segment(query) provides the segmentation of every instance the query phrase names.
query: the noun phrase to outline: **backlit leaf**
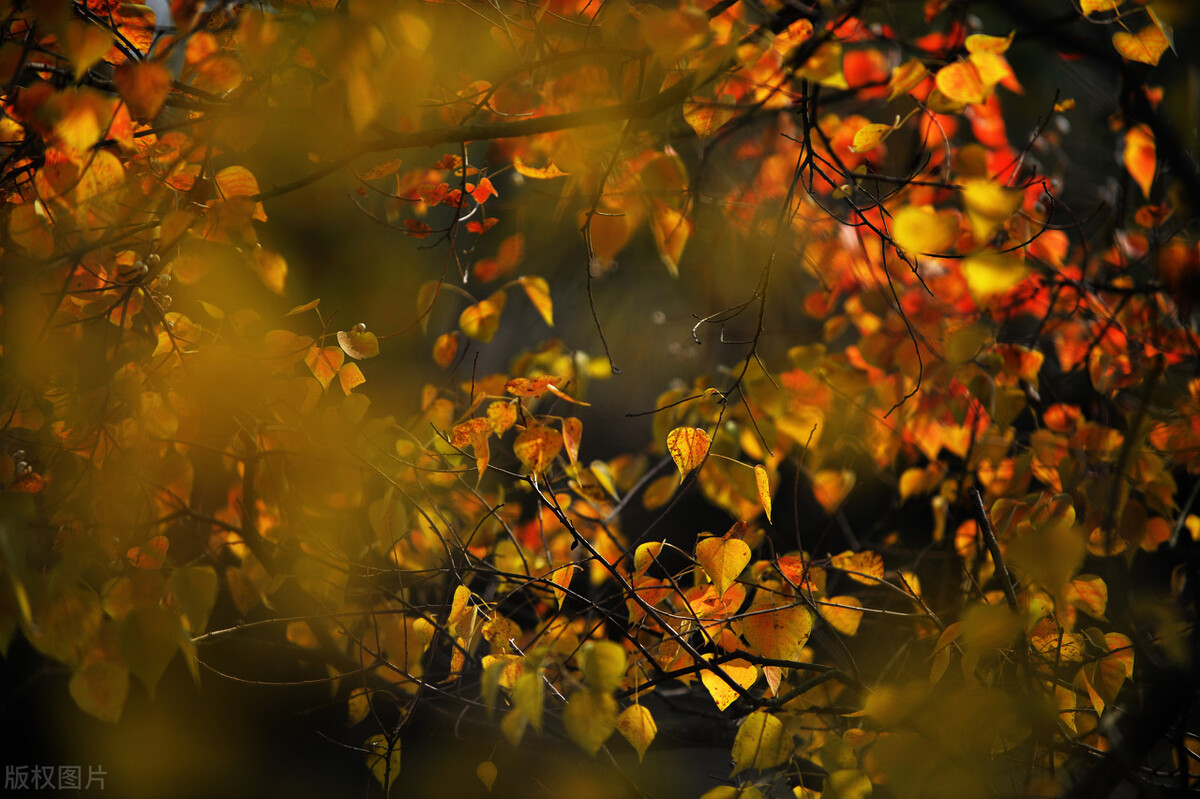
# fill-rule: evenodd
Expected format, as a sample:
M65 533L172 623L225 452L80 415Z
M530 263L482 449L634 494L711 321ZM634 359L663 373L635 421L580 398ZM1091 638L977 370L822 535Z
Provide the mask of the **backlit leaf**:
M96 25L80 20L69 20L62 35L62 50L73 63L75 80L79 81L83 75L105 55L112 45L113 37L111 33Z
M856 474L849 469L837 470L824 469L817 472L812 479L812 489L815 498L828 513L832 514L837 510L853 488L856 482Z
M624 675L626 666L626 654L624 648L612 641L591 641L582 646L579 656L580 666L584 681L589 688L597 692L611 693L618 687Z
M601 693L585 690L577 690L570 695L562 714L563 723L569 738L590 755L595 755L612 734L617 727L617 702L609 693Z
M1125 0L1081 0L1081 9L1084 15L1088 16L1095 13L1100 13L1114 10L1122 4Z
M460 336L456 330L440 335L435 341L432 352L433 360L438 366L445 368L449 366L457 356L460 345Z
M679 427L673 430L667 436L667 448L681 475L685 477L702 463L708 453L711 443L709 436L702 428Z
M1026 278L1031 270L1027 264L1013 257L1005 255L987 255L965 259L962 263L962 271L971 294L978 304L986 306L991 300L1012 290Z
M506 294L502 291L497 291L486 299L468 307L460 314L459 325L463 332L470 337L485 343L491 341L498 329L500 321L500 317L506 302Z
M526 164L519 155L514 155L512 163L515 170L524 177L535 179L552 179L565 176L569 173L564 172L551 162L547 162L546 166L541 168L532 167Z
M645 753L657 734L657 725L649 709L639 704L634 704L627 707L617 718L617 729L620 733L638 753L640 763Z
M763 770L780 765L790 756L792 749L791 736L786 734L781 720L767 711L759 710L749 715L740 726L733 745L732 752L734 763L732 776L749 769Z
M126 553L126 557L133 566L140 569L157 569L162 567L169 545L169 539L165 536L160 535L152 538L139 546L132 548Z
M159 681L180 645L182 631L178 618L163 606L152 605L135 609L121 622L120 635L120 645L122 656L129 665L129 669L143 684L152 697Z
M545 279L534 276L520 277L519 281L533 305L549 327L554 327L553 314L553 307L550 296L549 287Z
M346 363L338 370L337 374L341 388L348 396L356 388L367 381L357 364L353 363Z
M766 469L761 465L755 465L755 474L756 484L761 505L762 505L768 522L771 522L772 504L772 499L768 473Z
M718 594L723 595L749 563L751 556L750 547L743 541L737 538L709 537L700 540L696 546L696 558L715 586Z
M157 117L169 93L172 79L170 72L162 64L152 61L128 62L115 68L114 73L114 82L120 95L128 106L132 115L140 120L149 121Z
M353 329L349 331L339 331L336 337L339 345L346 354L355 359L368 359L378 356L380 351L378 339L375 334L369 331Z
M969 61L959 61L948 65L939 70L935 77L937 87L948 99L961 104L978 104L984 102L991 93L991 88L986 85L975 64Z
M806 608L784 597L772 598L760 589L760 595L742 621L743 633L749 645L767 658L794 661L799 660L812 628L812 616Z
M1124 162L1126 169L1141 189L1145 198L1149 198L1155 175L1157 163L1156 146L1153 134L1147 125L1136 125L1126 133L1124 148Z
M963 181L963 201L971 227L977 241L982 243L990 240L995 230L1012 217L1020 207L1023 196L1021 191L1005 187L992 180L971 178Z
M877 585L885 572L883 560L878 553L871 551L856 552L846 551L831 558L831 566L848 573L852 580L868 585Z
M856 635L863 616L863 612L852 608L863 608L861 600L851 596L836 596L831 598L826 602L818 602L818 609L822 617L835 629L842 634L852 636Z
M658 204L650 220L650 227L661 258L672 276L678 277L678 265L692 230L691 220L683 214L665 204Z
M892 125L873 123L862 126L855 134L850 148L851 152L860 153L870 151L879 145L895 129Z
M583 428L582 422L577 417L567 417L562 420L562 434L564 446L571 464L577 463Z
M1112 35L1113 46L1121 56L1129 60L1140 62L1153 66L1157 64L1169 46L1169 40L1162 30L1155 25L1149 25L1135 34L1124 31L1120 31Z
M938 211L930 206L904 206L895 213L892 219L890 231L897 246L909 253L920 254L938 254L946 252L957 238L959 226L958 217L951 211Z
M928 76L928 70L920 60L913 58L894 68L891 74L887 88L889 92L887 100L890 102L912 90Z
M545 474L561 450L563 442L561 434L548 426L532 422L525 430L518 434L513 444L514 453L527 470L535 474Z
M751 688L758 679L759 671L757 666L743 659L734 659L721 664L706 666L701 673L701 681L720 710L724 710L742 695L726 682L716 671L722 672L745 691Z

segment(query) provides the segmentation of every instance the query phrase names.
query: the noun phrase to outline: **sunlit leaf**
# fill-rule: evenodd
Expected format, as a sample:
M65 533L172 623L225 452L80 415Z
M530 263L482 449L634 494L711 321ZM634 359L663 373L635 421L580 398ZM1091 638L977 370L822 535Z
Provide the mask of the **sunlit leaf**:
M812 628L812 616L806 608L785 598L772 598L760 591L760 596L751 607L742 622L743 633L749 645L767 658L794 661L799 660Z
M972 296L980 305L987 305L996 297L1006 294L1022 282L1029 274L1030 268L1027 264L1013 257L1005 255L987 255L965 259L962 263L962 272Z
M568 735L578 746L590 755L595 755L612 734L617 727L617 702L609 693L601 693L585 690L577 690L571 694L563 710L562 719Z
M907 252L918 254L937 254L946 252L954 242L958 235L959 223L957 216L951 211L938 211L930 206L904 206L895 213L891 223L890 231L896 245Z
M514 454L529 471L535 474L545 474L561 450L563 442L561 433L545 425L535 423L531 423L525 430L518 434L513 444Z
M159 63L151 61L129 62L116 67L114 71L114 82L120 95L128 106L132 115L140 120L149 121L158 116L169 93L172 77L166 67Z
M617 718L617 729L635 750L638 754L639 762L643 760L645 752L656 736L657 732L657 725L649 709L639 704L634 704L627 707Z
M1157 65L1162 56L1169 47L1169 40L1162 30L1156 25L1149 25L1135 34L1124 31L1119 31L1113 34L1112 39L1113 45L1119 54L1126 59L1143 63L1153 66Z
M751 555L749 546L743 541L737 538L709 537L700 540L696 546L696 558L716 588L718 595L724 595L750 561Z
M369 359L379 355L379 342L375 334L364 329L360 330L356 328L349 331L339 331L336 337L339 345L346 354L355 359Z
M853 552L849 550L834 556L831 560L831 566L846 572L853 580L868 585L877 585L885 572L884 564L882 558L878 553L871 551Z
M463 332L470 337L485 343L491 341L498 329L500 321L500 317L506 302L506 294L502 291L497 291L488 298L465 309L460 316L459 325Z
M725 681L717 672L723 673L744 690L751 688L757 680L759 675L758 667L744 659L735 659L716 665L707 665L701 673L701 681L720 710L724 710L742 695Z
M771 522L772 502L771 490L767 470L762 465L755 465L755 476L759 499L765 513L768 522Z
M515 170L524 177L535 179L552 179L565 176L569 173L564 172L551 162L547 162L546 166L541 168L535 168L527 165L519 155L514 155L512 163Z
M750 714L739 727L732 750L734 765L732 773L734 775L749 769L763 770L780 765L790 756L792 749L791 736L785 733L784 726L779 718L762 709Z
M432 352L434 362L442 368L446 368L454 361L458 354L461 338L456 330L440 335L435 341Z
M1149 198L1156 171L1157 161L1156 146L1154 136L1147 125L1136 125L1129 130L1125 136L1124 155L1124 162L1126 169L1141 189L1144 197Z
M553 327L553 307L550 296L549 287L544 278L528 276L518 279L530 300L548 326Z
M891 74L888 85L889 94L887 99L890 102L912 90L928 76L928 70L920 60L913 58L895 67Z
M1100 13L1114 10L1122 4L1125 0L1081 0L1081 9L1084 15L1088 16L1095 13Z
M863 608L861 600L851 596L834 596L827 601L818 603L818 609L822 617L835 629L842 634L852 636L856 635L863 616L863 612L852 608Z
M579 656L580 666L584 680L588 687L594 691L610 693L618 687L625 672L626 664L626 652L620 645L611 641L593 641L583 645Z
M820 505L830 514L836 512L855 485L857 478L855 473L849 469L838 470L824 469L812 476L812 488L814 496Z
M337 372L339 383L344 393L348 395L356 388L367 381L357 364L353 363L346 363Z
M711 443L709 436L703 429L682 427L672 430L667 436L667 448L681 475L685 477L699 466L707 456Z
M872 123L859 128L855 134L850 148L851 152L860 153L872 150L885 140L895 129L892 125L877 123Z

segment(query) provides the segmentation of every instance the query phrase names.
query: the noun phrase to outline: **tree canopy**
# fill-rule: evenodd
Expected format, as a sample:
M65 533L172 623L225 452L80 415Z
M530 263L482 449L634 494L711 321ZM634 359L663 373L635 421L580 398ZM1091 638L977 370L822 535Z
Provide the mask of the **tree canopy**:
M30 648L79 713L115 725L173 669L186 669L201 691L214 682L317 684L338 713L321 740L358 761L346 794L696 796L704 799L1154 795L1189 791L1200 764L1195 708L1200 469L1200 168L1185 46L1198 21L1184 1L546 0L280 0L246 3L3 0L0 4L0 449L0 652ZM133 760L108 767L108 789L135 796ZM294 667L284 679L255 674L261 648Z

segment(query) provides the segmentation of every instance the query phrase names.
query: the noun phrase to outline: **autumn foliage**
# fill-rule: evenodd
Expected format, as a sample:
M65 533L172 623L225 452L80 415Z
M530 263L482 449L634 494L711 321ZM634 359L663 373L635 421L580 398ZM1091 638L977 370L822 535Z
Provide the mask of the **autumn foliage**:
M326 684L349 723L326 734L359 752L377 796L405 796L407 735L428 707L444 714L445 750L469 752L444 794L531 795L520 752L564 742L629 796L650 794L637 761L653 762L682 726L707 727L724 753L702 776L704 798L1098 796L1120 785L1185 792L1200 769L1195 714L1200 466L1199 173L1184 132L1172 125L1174 34L1195 22L1184 3L1098 0L1031 5L966 1L372 2L170 3L171 20L133 3L3 1L0 28L1 357L0 386L0 650L27 645L67 672L60 685L82 712L118 725L134 691L153 695L168 668L185 666L199 684L217 679L206 652L265 640ZM352 284L338 307L294 292L288 273L313 283L336 267L307 261L272 225L277 204L339 179L351 188L341 202L390 236L391 262L415 278L389 319L353 324L373 287ZM641 372L621 308L596 299L603 286L670 285L690 316L669 323L704 359ZM1104 108L1048 83L1083 65L1116 101ZM625 413L646 425L651 437L613 453ZM652 409L612 400L648 385L660 396ZM663 329L636 331L645 348ZM679 529L702 512L711 525Z

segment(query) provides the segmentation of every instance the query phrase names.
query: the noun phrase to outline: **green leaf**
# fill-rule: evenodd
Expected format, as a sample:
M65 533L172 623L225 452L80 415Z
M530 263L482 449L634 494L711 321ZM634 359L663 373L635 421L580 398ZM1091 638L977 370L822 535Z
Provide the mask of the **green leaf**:
M178 617L162 606L154 605L134 609L122 623L120 633L120 650L131 671L145 686L152 697L158 683L170 662L179 648L183 633Z

